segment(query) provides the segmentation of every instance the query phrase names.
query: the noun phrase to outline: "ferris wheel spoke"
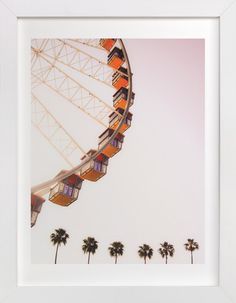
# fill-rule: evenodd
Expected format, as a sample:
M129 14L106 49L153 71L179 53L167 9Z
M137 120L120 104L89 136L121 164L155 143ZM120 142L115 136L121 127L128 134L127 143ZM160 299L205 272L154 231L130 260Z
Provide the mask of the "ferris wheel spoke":
M36 53L32 53L31 60L31 67L33 68L35 63L36 63L37 60Z
M40 46L37 40L33 45L33 52L36 52L38 54L42 53L46 56L51 60L54 60L69 67L70 68L79 72L87 76L103 83L113 88L111 84L112 80L112 75L116 72L126 77L126 73L118 69L116 69L104 62L81 49L75 46L72 42L76 40L66 39L52 39L54 40L44 39Z
M97 116L93 114L90 112L94 112L96 108L93 106L92 105L89 109L87 105L92 103L94 101L94 97L92 96L87 96L81 97L78 99L73 98L69 97L67 93L67 89L62 90L60 91L52 85L44 80L41 80L43 82L40 82L68 101L73 105L79 109L100 124L105 127L106 127L106 124L100 120L95 117ZM74 94L74 96L78 94L79 94L79 88ZM90 99L85 103L85 99L88 98ZM35 76L39 81L40 81L40 79ZM111 112L109 111L108 111L109 113ZM101 109L101 104L100 107Z
M39 47L40 50L46 48L49 41L49 39L43 39L41 42L40 46Z
M79 49L67 42L67 40L61 40L57 39L64 45L64 48L60 55L55 56L51 54L46 50L43 50L42 52L44 56L51 60L55 60L60 63L91 78L104 84L112 88L114 88L111 83L112 81L112 74L117 70L112 68L106 63L101 61L87 53Z
M34 75L31 75L31 89L34 90L34 89L42 84L42 82L37 79Z
M63 39L65 40L57 39L60 41L70 48L74 50L76 52L80 54L82 54L86 57L90 58L90 60L94 60L98 64L101 66L106 67L109 71L118 72L122 75L126 75L126 74L118 69L115 68L107 64L108 63L101 60L94 56L93 56L87 52L79 48L72 44L72 41L74 41L76 40L67 39ZM71 42L67 42L70 41L71 41ZM96 67L96 64L95 65Z
M72 104L81 110L86 114L99 123L105 127L107 127L103 119L96 118L98 112L101 111L108 113L108 114L115 111L114 108L109 105L101 99L93 94L93 93L83 86L76 80L63 71L57 66L46 58L41 54L37 55L42 58L50 67L49 69L45 69L47 72L47 77L45 77L43 73L39 72L37 75L32 72L33 77L37 78L37 80L42 82L45 85L61 96L67 100ZM118 115L121 116L121 114L117 112Z
M84 65L80 68L79 68L74 65L70 65L59 59L57 59L58 62L64 65L66 65L71 69L81 73L89 77L114 89L115 88L111 85L112 79L112 74L114 73L109 70L105 71L105 68L102 66L97 66L96 70L94 64L93 66L91 60L87 60ZM78 56L77 55L76 52L74 57Z
M101 47L99 43L99 39L69 39L67 40L73 41L79 44L85 45L93 48L98 49L104 52L105 51L106 53L106 50L102 47Z
M76 141L65 129L58 121L49 111L45 106L39 99L39 98L32 94L32 122L33 124L43 136L68 164L71 168L78 163L82 155L86 154L85 150L79 145Z

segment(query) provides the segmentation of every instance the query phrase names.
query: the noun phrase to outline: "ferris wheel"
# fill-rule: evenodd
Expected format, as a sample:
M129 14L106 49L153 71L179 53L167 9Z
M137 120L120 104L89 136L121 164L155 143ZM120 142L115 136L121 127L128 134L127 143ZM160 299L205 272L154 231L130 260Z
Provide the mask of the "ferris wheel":
M83 183L88 180L95 182L106 175L109 160L121 150L126 130L131 126L132 114L129 110L133 104L134 96L132 89L132 74L128 56L122 39L34 39L31 43L31 94L31 114L32 124L35 129L55 151L61 158L63 162L56 175L52 176L31 188L31 227L35 225L37 218L46 199L55 204L62 206L68 206L77 200ZM79 139L74 137L64 124L62 120L57 117L49 104L50 98L57 102L63 102L63 111L66 116L66 106L73 108L73 113L81 115L81 121L86 124L78 127L87 137L86 130L93 126L97 138L87 150Z

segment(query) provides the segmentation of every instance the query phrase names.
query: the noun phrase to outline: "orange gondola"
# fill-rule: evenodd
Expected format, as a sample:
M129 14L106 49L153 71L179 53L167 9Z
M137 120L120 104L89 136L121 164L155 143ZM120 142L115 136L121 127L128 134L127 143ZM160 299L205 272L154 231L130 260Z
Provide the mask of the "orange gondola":
M59 182L50 190L49 199L52 202L61 206L68 206L72 203L76 201L78 199L80 188L81 190L83 180L80 176L76 174L72 174L72 175ZM63 174L67 171L61 171L59 175Z
M127 69L123 67L120 67L112 76L112 83L113 87L114 87L118 90L122 87L127 87L128 85L128 80Z
M84 179L86 179L92 181L96 181L105 175L107 171L108 161L108 157L102 153L100 153L95 159L91 159L89 162L82 166L80 173L80 176ZM97 151L92 149L88 151L86 155L85 155L81 158L82 162L82 163L86 161L89 158L97 152Z
M127 88L121 87L113 96L113 105L115 109L116 109L120 108L124 110L126 107L127 106L128 90ZM131 96L130 106L132 106L134 102L134 100L135 95L132 91Z
M113 47L117 40L118 39L100 39L99 43L102 47L108 51L110 51L112 47Z
M121 67L121 66L124 62L125 61L123 51L117 47L114 47L110 53L109 52L108 59L108 65L114 68L115 69L117 69Z
M124 139L124 135L120 133L119 132L111 142L109 142L109 143L102 152L109 158L113 156L121 150ZM107 143L114 132L114 130L110 128L107 128L99 137L99 142L98 146L99 150L101 148Z
M109 127L115 130L118 126L122 118L123 112L124 114L124 109L118 108L117 110L109 115ZM120 133L124 133L131 125L132 117L132 113L128 112L128 113L125 120L122 125L120 129L119 130ZM118 114L119 112L120 114L120 115Z

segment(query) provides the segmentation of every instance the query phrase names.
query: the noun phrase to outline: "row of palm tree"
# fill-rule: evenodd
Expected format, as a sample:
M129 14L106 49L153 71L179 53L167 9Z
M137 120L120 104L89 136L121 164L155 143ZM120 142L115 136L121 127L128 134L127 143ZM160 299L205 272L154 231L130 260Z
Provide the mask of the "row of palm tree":
M55 232L51 234L50 238L53 245L56 245L55 260L55 265L57 262L58 249L61 244L66 245L69 236L65 230L61 228L55 230ZM89 237L83 240L82 251L83 249L84 254L88 254L87 264L90 264L91 253L93 256L98 248L98 242L94 237ZM114 258L116 265L117 263L118 257L123 255L124 251L124 246L121 241L116 241L111 243L108 249L110 256ZM165 241L165 242L160 244L160 247L158 251L163 259L165 259L165 264L169 263L168 262L168 258L174 256L175 250L173 245ZM147 260L152 258L154 250L148 244L144 244L139 246L138 253L139 257L144 259L144 264L147 264ZM187 239L187 241L184 245L185 249L190 252L191 260L191 264L195 263L194 262L193 257L193 252L199 249L199 244L193 239Z

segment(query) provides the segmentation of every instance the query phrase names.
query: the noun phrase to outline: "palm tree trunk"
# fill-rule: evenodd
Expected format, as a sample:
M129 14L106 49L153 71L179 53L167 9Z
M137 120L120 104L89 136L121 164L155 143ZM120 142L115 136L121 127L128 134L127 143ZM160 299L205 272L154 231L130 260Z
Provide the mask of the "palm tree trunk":
M193 252L191 250L191 264L193 264Z
M90 251L88 254L88 264L90 264Z
M57 244L55 256L55 265L57 262L57 257L58 253L59 241Z
M117 253L115 256L115 264L117 264Z
M146 264L146 257L144 257L144 264Z
M166 254L165 260L165 264L167 264L168 258L168 256Z

